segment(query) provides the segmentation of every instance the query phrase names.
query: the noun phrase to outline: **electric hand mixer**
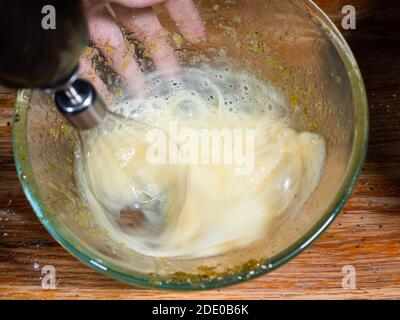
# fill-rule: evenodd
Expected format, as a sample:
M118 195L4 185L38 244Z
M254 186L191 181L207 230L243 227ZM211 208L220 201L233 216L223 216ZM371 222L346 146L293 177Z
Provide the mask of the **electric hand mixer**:
M0 53L0 84L13 88L38 88L49 94L53 94L57 108L74 127L81 130L91 129L101 122L106 112L105 104L92 85L85 80L78 78L78 63L80 56L88 41L88 34L82 0L58 1L39 0L31 1L1 1L0 10L4 14L0 22L0 39L2 46ZM46 11L42 9L50 4L55 10L55 28L44 28L43 21Z
M80 131L81 147L85 148L92 136L96 136L96 131L101 131L110 126L118 126L130 127L136 125L135 120L123 121L111 112L108 112L102 98L97 94L94 88L88 81L78 78L78 62L82 52L88 42L88 33L82 0L58 1L39 0L31 1L21 1L17 0L0 4L0 12L5 13L4 19L0 19L0 38L4 49L0 50L0 84L13 88L37 88L46 93L53 94L56 106L73 127ZM54 29L44 29L42 23L45 16L42 9L50 4L55 8L56 18L56 25ZM133 207L130 211L135 218L138 214L137 209L153 203L148 195L145 201L133 201ZM103 126L97 126L102 122Z

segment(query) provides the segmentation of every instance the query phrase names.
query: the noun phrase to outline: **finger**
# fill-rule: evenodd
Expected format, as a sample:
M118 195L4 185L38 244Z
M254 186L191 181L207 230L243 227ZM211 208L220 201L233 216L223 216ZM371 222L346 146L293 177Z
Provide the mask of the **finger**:
M163 4L170 16L176 23L179 30L186 39L191 42L196 44L202 42L205 36L205 28L199 13L194 4L192 0L169 0Z
M164 0L111 0L111 2L117 3L117 4L131 8L144 8L149 7L166 1Z
M113 100L104 82L100 78L97 74L95 70L92 66L92 62L90 54L84 54L80 60L79 73L82 77L91 82L91 84L95 87L96 91L104 100L107 105L112 105Z
M178 61L176 59L172 46L168 43L168 39L166 31L163 28L156 15L151 8L129 10L120 6L115 6L114 10L120 22L129 30L134 33L137 38L143 43L150 57L153 61L157 69L163 71L165 75L172 76L176 74L179 67Z
M128 47L120 29L106 9L92 14L88 18L89 30L91 38L95 45L102 53L106 57L109 64L122 78L127 83L128 91L134 95L138 94L144 87L144 77L140 69L133 56L133 50Z

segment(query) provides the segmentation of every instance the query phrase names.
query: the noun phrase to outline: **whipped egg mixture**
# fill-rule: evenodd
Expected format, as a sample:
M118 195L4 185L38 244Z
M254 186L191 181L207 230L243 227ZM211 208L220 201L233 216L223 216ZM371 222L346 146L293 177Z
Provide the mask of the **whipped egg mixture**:
M318 185L324 161L325 147L323 138L313 133L296 131L290 128L286 115L286 101L274 88L260 82L248 74L210 68L196 69L188 68L181 71L180 79L166 80L156 73L148 76L153 92L114 106L114 111L134 120L126 120L110 115L99 127L83 135L83 152L76 159L76 175L82 193L98 225L107 230L110 236L130 249L148 256L189 258L216 255L240 248L264 237L275 219L284 213L298 211ZM214 133L219 138L211 142Z

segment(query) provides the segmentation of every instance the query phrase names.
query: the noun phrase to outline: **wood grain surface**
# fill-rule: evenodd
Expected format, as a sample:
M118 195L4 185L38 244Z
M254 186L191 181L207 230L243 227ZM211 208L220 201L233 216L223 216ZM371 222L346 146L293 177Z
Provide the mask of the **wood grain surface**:
M340 215L325 233L308 249L293 260L272 273L236 286L204 292L180 293L146 289L125 285L97 273L77 260L56 243L40 224L24 195L16 174L12 152L11 133L12 108L16 92L0 90L0 299L49 299L104 298L121 299L269 299L350 298L354 299L377 298L400 298L400 23L400 1L349 0L345 1L326 0L317 2L339 26L342 15L341 8L347 4L355 5L358 15L357 30L344 33L359 62L366 83L370 106L370 143L366 164L353 195ZM57 288L46 290L41 287L41 269L43 265L54 265L56 269ZM356 289L342 289L342 267L350 264L356 269Z

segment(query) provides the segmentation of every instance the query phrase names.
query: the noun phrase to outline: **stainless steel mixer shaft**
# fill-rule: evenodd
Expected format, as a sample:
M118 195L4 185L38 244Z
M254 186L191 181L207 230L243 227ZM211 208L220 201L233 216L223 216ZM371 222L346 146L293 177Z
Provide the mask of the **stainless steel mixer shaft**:
M88 130L98 125L103 119L106 113L106 107L102 98L98 96L92 85L88 81L81 79L77 79L73 83L62 90L55 93L55 102L58 109L70 123L71 125L80 130Z

